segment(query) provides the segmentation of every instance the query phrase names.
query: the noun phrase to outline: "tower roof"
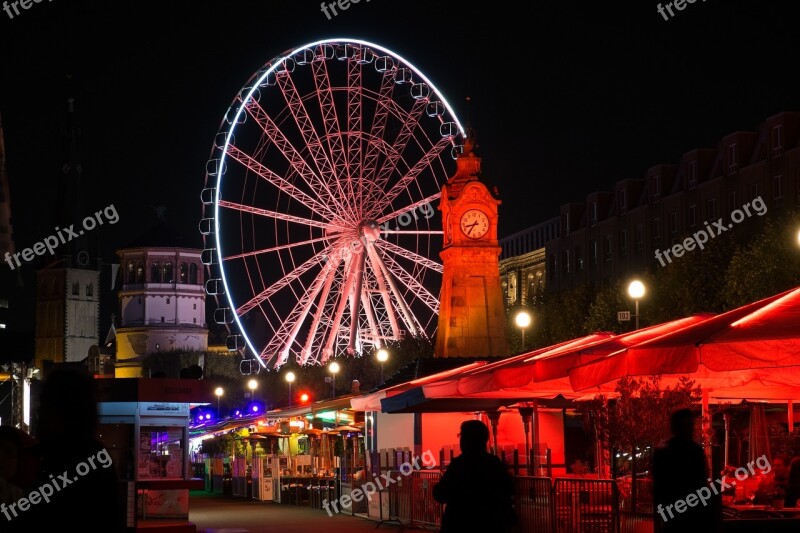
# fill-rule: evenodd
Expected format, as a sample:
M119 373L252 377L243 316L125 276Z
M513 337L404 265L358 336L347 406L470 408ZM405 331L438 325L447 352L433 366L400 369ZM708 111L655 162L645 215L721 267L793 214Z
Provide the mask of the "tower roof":
M456 160L457 169L454 175L447 181L448 195L451 198L457 198L468 183L475 181L483 183L495 198L499 198L499 193L496 187L481 173L481 159L475 152L478 146L474 130L468 126L463 152Z

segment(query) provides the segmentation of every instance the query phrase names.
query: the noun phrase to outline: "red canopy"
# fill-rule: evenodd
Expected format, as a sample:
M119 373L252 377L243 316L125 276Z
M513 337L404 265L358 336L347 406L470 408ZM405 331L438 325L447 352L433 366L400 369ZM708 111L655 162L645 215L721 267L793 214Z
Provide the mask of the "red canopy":
M800 381L800 287L733 310L688 327L619 351L595 361L575 367L569 371L569 378L574 391L583 391L608 384L625 376L658 375L686 375L694 379L705 389L717 389L718 393L745 398L792 398L792 394L800 396L800 389L796 389Z

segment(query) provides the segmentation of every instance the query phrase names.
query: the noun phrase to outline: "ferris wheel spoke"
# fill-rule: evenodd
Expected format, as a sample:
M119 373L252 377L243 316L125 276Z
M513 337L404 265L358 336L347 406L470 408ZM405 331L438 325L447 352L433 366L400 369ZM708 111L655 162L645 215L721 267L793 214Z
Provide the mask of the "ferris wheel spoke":
M403 192L419 175L423 171L431 164L452 141L452 136L444 136L418 161L414 165L389 191L385 193L384 199L385 205L391 205L395 198ZM376 203L376 208L380 207Z
M380 255L376 252L374 256L375 263L382 272L384 277L391 292L394 297L395 305L399 312L407 328L412 335L416 335L418 330L415 323L412 318L412 314L404 298L396 284L392 273L387 267Z
M376 243L381 250L393 253L417 264L441 274L443 271L443 265L402 247L388 241L383 240Z
M351 317L350 326L350 336L348 346L348 351L352 354L355 350L355 342L358 332L360 309L360 295L362 294L364 273L365 254L362 247L362 251L355 256L356 270L354 274L354 284L353 289L350 295L350 313Z
M409 141L412 137L414 131L417 127L421 116L427 104L427 99L416 99L410 113L408 113L392 146L392 150L385 160L377 174L373 180L368 199L367 206L382 201L382 197L391 176L394 172Z
M372 344L374 344L379 348L381 344L382 333L378 327L378 323L372 309L372 305L370 299L370 295L365 292L361 292L361 306L365 313L372 337Z
M327 222L318 221L306 218L254 207L223 200L218 201L218 206L252 214L271 218L327 230L337 228L342 230L346 229L334 224Z
M272 359L271 354L277 354L277 359L274 366L277 368L285 364L289 353L301 328L307 317L312 305L329 278L332 280L333 274L333 262L329 261L315 278L302 297L298 301L294 308L275 333L261 354L262 358Z
M242 316L253 309L285 287L315 266L322 262L321 257L330 257L332 247L328 247L320 253L310 258L267 288L262 291L246 302L236 310L237 316Z
M323 353L323 361L327 358L327 354L332 353L334 343L338 334L344 313L345 307L348 303L350 294L356 281L356 275L358 259L357 254L353 254L346 263L345 272L346 272L342 290L340 291L339 298L332 321L332 326L328 331L328 337L325 342Z
M327 65L324 55L318 55L311 63L317 93L329 150L332 158L335 175L340 179L351 179L340 129L339 122L330 83ZM351 187L348 192L352 193Z
M337 258L336 263L332 259L329 264L331 265L323 287L321 293L308 333L306 341L301 351L298 363L301 365L305 365L311 355L313 342L319 327L322 316L324 312L326 303L341 260Z
M434 296L423 286L419 282L416 278L409 273L388 254L383 254L383 256L378 256L380 260L384 261L384 264L394 277L401 281L413 294L436 314L438 314L439 308L439 300Z
M390 213L383 215L375 220L377 223L382 224L388 221L396 218L404 214L415 211L418 208L424 205L429 205L433 202L441 197L441 192L436 193L431 195Z
M363 48L356 51L356 57L350 58L347 63L348 76L347 97L347 128L349 133L362 131L362 69L361 56ZM347 140L347 158L348 172L347 176L348 192L351 198L360 199L360 195L353 197L356 193L353 186L353 180L357 179L359 183L358 188L362 187L361 183L363 178L361 174L362 160L361 162L362 151L361 138L348 135ZM358 211L359 219L363 218L363 204L358 201L356 207Z
M321 179L325 184L335 183L341 202L337 203L347 205L347 201L333 167L323 146L305 107L303 100L300 96L288 71L284 71L276 74L276 80L291 113L316 166Z
M333 208L339 212L345 209L338 196L331 191L327 181L316 174L305 159L297 150L256 100L251 99L244 105L247 111L267 137L277 148L292 167L294 172L301 177L310 190L319 195L322 203L330 206L328 212Z
M384 71L382 79L381 86L377 100L375 114L371 126L370 137L363 165L362 176L366 179L371 179L374 177L381 150L381 146L379 140L383 140L389 113L389 109L390 105L393 101L392 96L395 85L395 67ZM359 190L359 199L363 199L364 190Z
M292 243L243 253L224 257L221 259L224 261L228 261L263 254L275 252L312 244L323 241L328 241L331 239L327 236L321 237Z
M229 144L227 153L235 160L256 174L263 179L290 196L320 216L333 218L336 215L326 206L296 187L288 181L263 165L234 145Z
M367 246L368 257L372 271L376 279L377 286L382 298L394 337L400 339L400 331L398 321L392 305L390 294L390 290L380 262L377 257L377 253L374 246Z

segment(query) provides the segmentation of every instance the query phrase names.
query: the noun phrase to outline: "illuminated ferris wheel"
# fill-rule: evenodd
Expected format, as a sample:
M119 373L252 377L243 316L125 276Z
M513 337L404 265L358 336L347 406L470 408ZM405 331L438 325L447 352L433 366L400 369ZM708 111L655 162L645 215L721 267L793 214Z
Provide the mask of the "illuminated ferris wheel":
M337 39L307 44L275 57L249 79L231 104L213 144L202 197L204 216L199 226L205 242L203 259L210 271L207 292L217 298L216 321L229 327L229 349L249 352L265 367L279 368L293 356L300 365L323 364L331 357L357 354L408 334L430 336L435 328L442 268L437 256L442 244L441 220L436 208L442 185L453 172L465 132L448 103L428 79L406 60L382 47L361 40Z

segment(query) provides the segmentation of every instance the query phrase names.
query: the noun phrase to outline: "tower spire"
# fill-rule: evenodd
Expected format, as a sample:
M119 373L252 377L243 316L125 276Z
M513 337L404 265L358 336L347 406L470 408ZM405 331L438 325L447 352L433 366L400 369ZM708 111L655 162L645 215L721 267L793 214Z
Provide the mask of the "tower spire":
M15 251L11 218L10 193L7 174L5 150L2 122L2 118L0 116L0 256L4 256L7 252L12 255Z

